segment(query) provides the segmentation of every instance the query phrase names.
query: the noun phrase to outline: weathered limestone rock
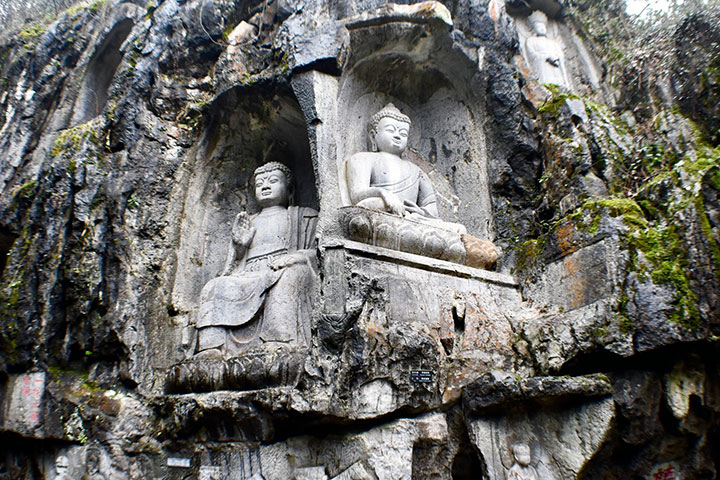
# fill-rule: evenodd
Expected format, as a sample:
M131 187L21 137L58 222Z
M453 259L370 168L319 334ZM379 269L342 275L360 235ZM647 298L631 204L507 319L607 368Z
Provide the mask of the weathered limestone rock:
M712 5L677 24L672 52L657 51L664 42L646 42L641 63L613 32L615 22L597 21L597 5L489 0L392 4L325 0L252 2L197 0L152 2L85 2L15 33L3 28L0 50L0 478L183 479L538 479L716 477L720 404L718 286L719 183L713 62L718 21ZM252 172L268 162L283 162L295 176L294 206L285 191L279 204L264 205L263 184L275 174L284 188L289 176L279 167L261 173L258 194ZM535 10L547 13L546 32L532 31L525 17ZM624 61L603 63L599 51L613 47ZM378 151L366 143L369 122ZM386 184L407 181L408 193ZM542 89L548 78L563 88ZM305 239L286 240L303 229Z
M661 404L662 386L661 379L651 373L637 370L624 372L615 379L613 386L615 401L618 407L618 412L628 423L620 424L621 432L624 441L629 444L642 444L657 434L661 427L658 415Z
M43 414L45 409L43 403L45 392L46 376L45 372L37 372L12 376L8 382L2 396L2 429L29 436L38 436L42 438L44 421Z

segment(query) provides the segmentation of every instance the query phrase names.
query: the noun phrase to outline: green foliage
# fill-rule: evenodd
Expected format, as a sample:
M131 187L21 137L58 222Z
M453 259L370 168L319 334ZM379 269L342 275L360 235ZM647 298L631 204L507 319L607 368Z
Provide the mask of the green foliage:
M17 189L14 194L14 197L18 199L27 199L35 195L35 188L37 184L37 180L33 180L24 184Z
M30 50L34 50L38 43L41 35L45 33L46 29L46 26L40 23L35 23L25 28L18 33L18 39L23 45L24 50L28 51Z
M93 143L98 144L98 136L92 123L85 123L62 131L56 140L51 151L51 155L53 158L65 153L70 153L79 151L86 139L90 139Z
M99 129L99 124L96 120L61 131L54 143L50 153L53 158L61 157L67 159L67 172L72 175L80 166L88 163L102 166L104 162L103 140L106 136L101 136Z
M146 10L145 19L150 19L152 16L157 7L157 6L153 1L149 1L147 5Z
M26 43L35 39L46 31L46 26L38 24L34 24L19 32L18 36L19 36L20 40Z
M130 210L134 210L140 206L140 200L133 194L128 198L127 202L127 206Z
M648 276L655 284L672 286L674 290L673 307L668 315L669 320L678 323L688 330L696 330L700 325L700 317L697 305L697 297L690 287L688 267L689 263L687 248L685 244L683 232L677 226L670 224L636 230L625 236L630 251L631 269L636 270L640 278L647 280ZM641 252L645 261L641 262L636 253Z
M539 238L529 240L520 245L518 249L518 255L515 269L519 271L535 266L539 256L542 252L546 242L546 238L544 236Z
M78 13L86 10L93 14L98 12L105 4L107 0L95 0L89 3L85 2L81 2L74 5L65 10L64 15L72 17Z

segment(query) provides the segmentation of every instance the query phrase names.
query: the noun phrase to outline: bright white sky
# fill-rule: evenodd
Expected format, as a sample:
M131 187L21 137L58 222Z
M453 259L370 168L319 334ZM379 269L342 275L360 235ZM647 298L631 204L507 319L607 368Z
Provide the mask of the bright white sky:
M669 7L669 3L668 0L627 0L627 10L626 10L629 15L635 15L639 14L647 6L645 13L652 9L657 10L667 11Z

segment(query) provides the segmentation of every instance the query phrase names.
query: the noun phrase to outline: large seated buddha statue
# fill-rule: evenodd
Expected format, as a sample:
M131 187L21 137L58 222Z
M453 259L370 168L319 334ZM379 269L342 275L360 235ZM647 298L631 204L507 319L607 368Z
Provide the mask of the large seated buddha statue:
M482 268L491 268L497 260L497 253L492 243L467 235L464 225L444 221L438 218L437 197L432 183L427 175L416 165L402 156L407 146L411 120L390 103L372 117L369 126L370 151L355 153L346 163L346 176L349 198L355 208L346 209L342 218L346 232L351 239L384 247Z

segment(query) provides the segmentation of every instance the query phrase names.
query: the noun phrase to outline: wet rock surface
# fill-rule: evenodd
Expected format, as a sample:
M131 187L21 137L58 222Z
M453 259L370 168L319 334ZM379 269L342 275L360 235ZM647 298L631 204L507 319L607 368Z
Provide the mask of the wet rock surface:
M0 56L0 478L400 479L539 478L648 478L660 471L686 479L717 476L720 379L718 375L720 175L717 131L717 11L694 12L675 22L667 69L651 61L618 65L607 52L617 45L601 35L614 24L590 5L469 0L391 4L377 2L168 0L147 3L108 1L79 3L53 17L1 35ZM318 279L297 329L309 332L307 346L253 338L261 347L243 349L246 333L233 331L240 354L201 357L196 326L202 288L223 272L237 214L261 211L252 171L268 161L282 161L292 172L292 203L318 213L315 234L305 260ZM367 126L373 114L391 101L412 119L404 158L432 182L441 221L464 225L474 240L475 262L465 263L429 247L395 248L382 242L402 237L410 222L393 216L393 229L359 240L346 232L341 213L348 207L346 162L354 153L369 151ZM568 81L564 87L544 86L523 53L530 30L527 15L538 8L548 16L545 35L561 48ZM646 73L641 82L621 84L615 72Z

